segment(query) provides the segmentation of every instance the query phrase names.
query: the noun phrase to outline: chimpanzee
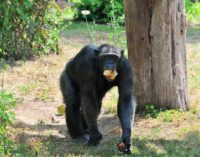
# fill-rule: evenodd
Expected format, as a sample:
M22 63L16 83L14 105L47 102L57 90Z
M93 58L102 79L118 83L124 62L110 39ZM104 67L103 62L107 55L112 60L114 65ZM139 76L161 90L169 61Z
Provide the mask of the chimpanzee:
M121 141L118 145L119 150L125 153L131 153L130 149L131 139L131 130L132 122L134 118L136 103L135 98L133 94L133 90L132 71L130 65L128 61L123 55L123 50L119 48L106 44L100 46L90 45L85 46L73 59L69 61L61 75L60 79L60 83L61 89L66 107L65 113L66 115L66 121L68 129L69 135L74 139L79 139L84 143L89 146L96 146L102 138L102 134L98 131L97 118L99 113L102 105L102 100L107 91L114 86L118 86L119 94L118 107L118 114L121 125L122 131ZM86 136L88 132L90 136Z

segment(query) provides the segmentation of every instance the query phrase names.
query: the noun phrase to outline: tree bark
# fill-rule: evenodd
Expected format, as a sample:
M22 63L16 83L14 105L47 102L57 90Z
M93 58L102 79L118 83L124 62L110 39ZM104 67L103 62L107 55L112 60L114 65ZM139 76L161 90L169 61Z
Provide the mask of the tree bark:
M183 0L124 0L126 29L128 48L129 55L128 56L133 69L133 75L136 96L138 104L138 110L143 110L146 104L152 104L157 107L168 108L178 108L186 111L189 107L188 101L187 84L186 50L185 39L186 41L185 32L185 8Z

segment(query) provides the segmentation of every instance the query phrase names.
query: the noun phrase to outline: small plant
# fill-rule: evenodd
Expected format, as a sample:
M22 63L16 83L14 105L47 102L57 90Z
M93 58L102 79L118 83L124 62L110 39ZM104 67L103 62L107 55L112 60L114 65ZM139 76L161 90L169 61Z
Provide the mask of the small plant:
M174 115L170 112L166 112L164 115L164 121L167 122L172 122L173 116Z
M156 107L152 104L148 104L146 105L145 106L145 113L148 117L157 118L160 112L161 111L163 110L159 109L155 108Z
M10 155L11 148L12 146L12 142L8 137L8 126L12 124L13 120L15 119L14 117L14 113L11 111L10 110L15 106L16 102L12 94L9 93L5 91L1 90L0 93L0 156Z
M93 21L93 25L89 25L88 21L87 16L90 15L90 11L88 10L82 10L81 12L83 16L85 19L85 20L89 34L90 34L92 41L95 45L96 41L96 37L95 39L96 33L94 29L95 24L96 26L95 21Z
M182 112L178 110L166 110L167 111L163 111L161 114L160 112L159 118L160 118L165 122L171 122L176 119L180 118L182 114Z
M109 37L110 39L113 43L113 44L118 46L122 48L126 48L126 39L125 41L123 37L122 37L125 33L125 29L121 29L121 27L124 23L124 14L121 16L120 17L116 16L116 4L117 4L116 0L111 0L111 3L110 1L112 8L110 14L111 21L108 23L108 27L111 28L112 31L109 33Z

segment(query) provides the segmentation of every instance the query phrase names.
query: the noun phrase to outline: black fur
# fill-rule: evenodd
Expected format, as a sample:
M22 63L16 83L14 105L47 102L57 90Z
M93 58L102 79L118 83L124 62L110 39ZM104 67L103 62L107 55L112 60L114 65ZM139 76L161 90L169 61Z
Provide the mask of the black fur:
M88 145L97 145L102 138L102 136L98 129L97 122L97 118L101 108L102 103L102 99L108 90L114 86L118 86L119 92L118 110L118 114L120 121L122 129L122 142L124 142L126 146L130 148L131 139L131 128L136 106L135 99L133 93L132 71L128 61L123 55L123 50L109 45L102 45L98 47L94 45L87 45L67 64L61 76L60 81L61 90L63 95L64 101L66 105L66 121L69 133L72 138L81 139ZM110 69L115 70L119 73L113 81L109 81L104 77L103 72L106 69ZM89 139L84 137L88 130L89 132Z

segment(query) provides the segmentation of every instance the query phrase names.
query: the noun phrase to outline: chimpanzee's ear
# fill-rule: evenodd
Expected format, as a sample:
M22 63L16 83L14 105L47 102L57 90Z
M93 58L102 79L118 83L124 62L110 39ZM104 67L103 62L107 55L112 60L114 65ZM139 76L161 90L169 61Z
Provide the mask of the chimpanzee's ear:
M120 51L121 55L121 59L124 55L124 50L122 49Z
M99 56L100 51L99 47L98 47L94 49L96 57L97 56Z

